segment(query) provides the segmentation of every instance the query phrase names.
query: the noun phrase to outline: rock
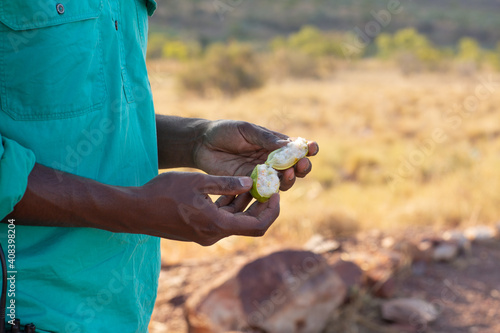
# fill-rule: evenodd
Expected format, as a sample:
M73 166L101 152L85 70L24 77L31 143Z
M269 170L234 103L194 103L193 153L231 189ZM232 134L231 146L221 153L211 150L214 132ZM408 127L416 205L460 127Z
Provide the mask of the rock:
M446 231L443 235L443 240L447 241L454 242L458 245L459 249L459 252L465 254L470 253L471 249L471 241L465 236L463 232L456 230L452 230L450 231Z
M403 255L397 252L385 250L380 250L376 252L361 252L343 253L342 259L352 261L361 267L365 271L369 271L375 269L384 268L393 271L400 269L404 263Z
M348 258L358 265L363 269L364 273L362 286L366 286L374 296L385 298L390 298L394 294L396 285L394 275L403 265L405 263L404 256L401 254L393 251L381 250L381 251L372 253L364 252L354 252L344 256L346 259Z
M412 274L416 275L417 276L422 276L426 273L427 269L427 263L424 261L420 260L418 261L414 261L412 265L411 270Z
M467 238L471 241L479 241L477 242L485 241L489 241L495 238L496 234L496 232L493 227L485 226L473 226L475 227L470 227L465 230L464 233Z
M416 244L411 241L406 240L402 239L395 243L394 247L391 249L404 255L402 256L411 262L426 261L430 261L432 255L431 251L426 252L421 250Z
M367 252L363 252L362 251L358 252L346 252L341 254L341 257L343 260L352 262L359 266L363 271L365 271L377 265L379 263L374 261L374 257L371 253Z
M175 307L183 305L185 302L185 295L181 294L171 298L171 299L167 300L169 301L167 302Z
M390 271L383 269L375 269L367 272L366 277L366 285L374 296L387 299L393 297L396 289L396 281L392 271Z
M238 284L236 279L230 279L219 285L220 281L217 281L213 289L208 288L199 293L194 294L186 301L186 317L189 333L208 333L223 332L233 330L238 330L245 322L245 315L240 301L238 297Z
M421 240L417 247L421 251L428 251L428 250L433 248L436 245L434 241L427 239Z
M381 246L386 249L390 249L394 248L394 247L396 243L394 237L388 236L384 238L383 238L381 242Z
M426 325L436 319L438 315L438 311L434 305L425 301L418 299L404 298L386 301L386 302L382 304L381 310L383 319L401 324L420 325Z
M425 240L420 241L417 246L418 252L418 258L414 258L414 260L419 261L429 262L433 259L434 247L438 244L434 241L425 239Z
M342 260L343 259L339 259L331 265L334 270L339 276L342 280L348 289L356 288L360 287L362 282L363 272L361 268L356 264L354 262Z
M329 240L318 234L315 234L308 240L304 246L305 250L311 251L320 254L328 253L336 251L340 249L340 243L334 240L329 239Z
M346 295L343 304L347 303L351 300L353 296L357 294L361 288L362 284L363 274L364 276L362 269L356 264L350 261L345 261L339 258L331 265L334 270L339 276L342 280L347 289Z
M427 332L427 330L425 330L425 326L421 325L401 324L392 323L394 324L388 325L388 332L401 333L418 333Z
M449 262L455 259L457 256L459 252L459 248L457 244L453 242L444 242L444 241L438 245L434 248L433 254L432 256L434 261Z
M186 317L190 333L211 333L233 331L246 331L253 329L274 333L313 332L322 331L331 315L345 298L346 287L335 270L326 263L322 256L309 251L300 251L288 250L273 253L246 264L234 274L192 295L186 302Z
M403 267L403 266L407 261L409 264L409 259L405 260L406 257L400 253L386 250L382 250L374 253L362 252L355 252L343 255L343 260L348 258L361 267L364 272L362 286L368 288L373 295L382 298L389 298L393 296L396 289L396 282L394 274Z

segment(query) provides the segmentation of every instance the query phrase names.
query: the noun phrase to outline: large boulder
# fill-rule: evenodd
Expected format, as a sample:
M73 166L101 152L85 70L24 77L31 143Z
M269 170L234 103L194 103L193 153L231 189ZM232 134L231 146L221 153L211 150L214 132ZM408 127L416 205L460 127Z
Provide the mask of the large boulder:
M273 253L246 264L234 274L210 285L191 296L186 303L186 316L190 333L204 333L252 330L276 333L292 333L321 332L329 318L344 299L346 292L346 287L334 269L328 265L322 256L308 251L287 250Z

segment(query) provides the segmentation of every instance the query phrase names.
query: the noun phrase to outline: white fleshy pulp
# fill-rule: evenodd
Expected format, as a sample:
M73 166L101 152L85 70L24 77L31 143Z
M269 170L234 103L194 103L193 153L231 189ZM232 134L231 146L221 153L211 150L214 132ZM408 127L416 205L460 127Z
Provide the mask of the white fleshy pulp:
M271 167L265 164L257 165L257 174L258 172L256 183L256 187L259 194L263 197L269 197L278 191L280 184L277 171Z
M307 141L300 137L295 140L289 143L284 147L279 150L272 156L272 160L269 164L272 166L281 166L293 163L306 156L308 150Z

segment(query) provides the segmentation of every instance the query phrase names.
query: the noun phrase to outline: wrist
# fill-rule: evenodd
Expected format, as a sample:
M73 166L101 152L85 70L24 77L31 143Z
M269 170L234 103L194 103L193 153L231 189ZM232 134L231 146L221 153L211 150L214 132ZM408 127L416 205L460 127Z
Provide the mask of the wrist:
M89 219L95 223L95 228L104 229L112 232L121 233L140 233L139 230L141 215L140 211L141 203L139 192L140 187L132 187L108 186L100 194L100 199L95 203L99 206Z
M205 119L195 118L185 118L170 116L166 116L156 115L158 151L159 168L162 169L177 167L197 167L195 161L196 152L202 143L205 134L210 125L211 121Z

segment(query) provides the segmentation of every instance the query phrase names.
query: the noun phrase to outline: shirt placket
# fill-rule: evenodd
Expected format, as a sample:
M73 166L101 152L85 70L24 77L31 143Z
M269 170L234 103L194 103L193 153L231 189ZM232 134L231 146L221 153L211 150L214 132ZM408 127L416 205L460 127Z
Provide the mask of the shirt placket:
M117 35L118 44L119 48L119 57L123 92L128 103L132 103L135 101L129 76L128 76L125 50L123 29L127 28L127 25L125 23L126 18L122 16L120 8L120 1L114 0L110 0L111 2L112 13L114 27Z

